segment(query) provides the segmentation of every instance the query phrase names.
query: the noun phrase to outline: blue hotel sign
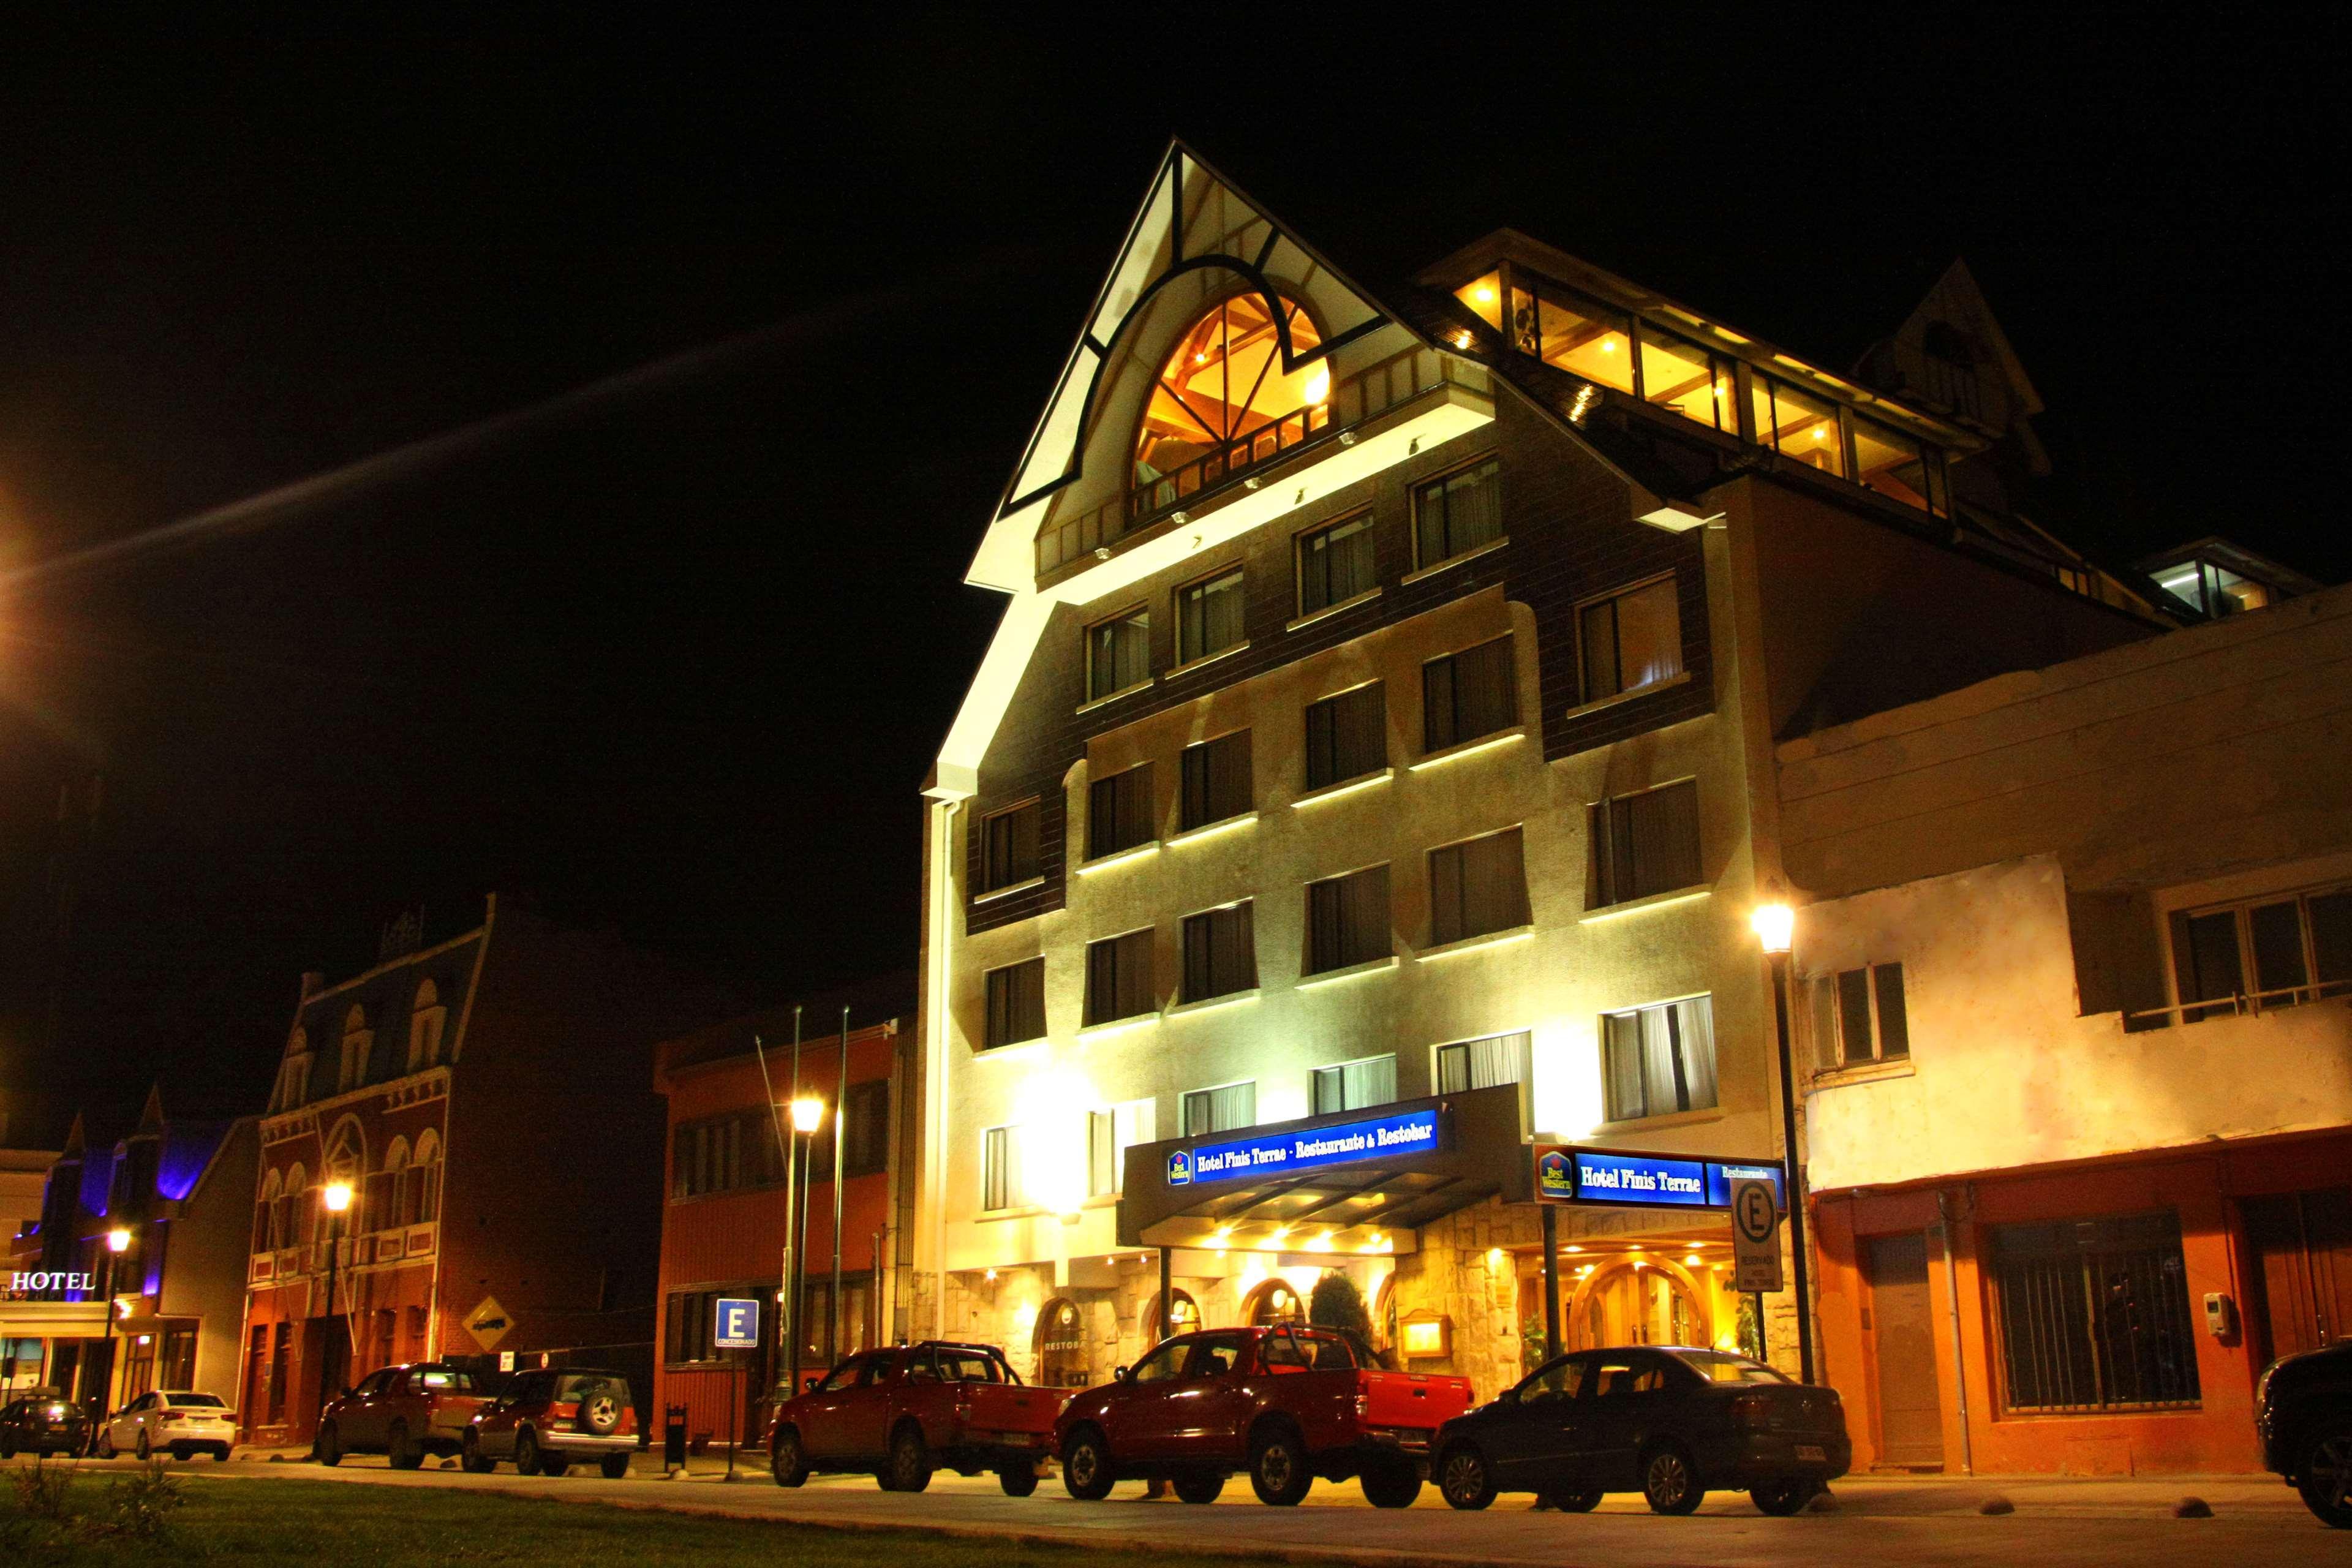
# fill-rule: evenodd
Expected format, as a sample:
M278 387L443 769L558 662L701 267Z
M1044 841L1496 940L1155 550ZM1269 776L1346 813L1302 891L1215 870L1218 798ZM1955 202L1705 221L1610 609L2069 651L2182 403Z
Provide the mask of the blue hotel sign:
M1168 1158L1167 1183L1171 1187L1253 1176L1277 1175L1306 1170L1434 1152L1438 1147L1438 1114L1433 1108L1286 1133L1234 1140L1172 1152Z
M1537 1155L1537 1196L1544 1200L1577 1203L1728 1209L1733 1182L1750 1177L1770 1182L1777 1196L1781 1194L1780 1169L1775 1165L1734 1163L1576 1149L1549 1148Z

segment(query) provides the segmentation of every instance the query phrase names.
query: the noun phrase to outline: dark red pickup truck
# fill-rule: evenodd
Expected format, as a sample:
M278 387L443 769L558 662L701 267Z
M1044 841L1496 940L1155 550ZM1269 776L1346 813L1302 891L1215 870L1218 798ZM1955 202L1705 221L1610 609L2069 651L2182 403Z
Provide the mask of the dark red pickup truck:
M1470 1384L1461 1377L1387 1372L1370 1363L1344 1336L1328 1331L1276 1326L1198 1332L1166 1341L1108 1385L1082 1392L1069 1401L1054 1430L1066 1485L1075 1498L1096 1501L1121 1479L1169 1479L1184 1502L1209 1503L1219 1495L1229 1474L1245 1469L1261 1501L1284 1507L1299 1503L1315 1479L1360 1479L1366 1499L1378 1507L1407 1507L1418 1494L1433 1432L1473 1403Z
M929 1342L866 1352L844 1362L805 1394L777 1407L771 1444L772 1469L778 1485L799 1487L812 1472L871 1472L887 1490L920 1492L937 1467L971 1476L994 1469L1006 1494L1024 1498L1036 1489L1039 1462L1051 1457L1054 1424L1068 1392L1023 1384L999 1349L984 1345Z

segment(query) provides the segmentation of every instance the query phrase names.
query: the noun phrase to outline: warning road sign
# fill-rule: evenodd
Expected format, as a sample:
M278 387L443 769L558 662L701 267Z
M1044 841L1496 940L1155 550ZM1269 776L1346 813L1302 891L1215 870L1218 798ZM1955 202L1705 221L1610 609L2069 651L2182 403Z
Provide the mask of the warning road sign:
M485 1353L492 1351L511 1330L511 1321L507 1311L493 1295L487 1297L463 1319L465 1328Z
M1784 1288L1778 1233L1780 1218L1773 1184L1768 1180L1743 1176L1733 1183L1730 1209L1734 1230L1735 1289L1741 1292L1776 1292Z

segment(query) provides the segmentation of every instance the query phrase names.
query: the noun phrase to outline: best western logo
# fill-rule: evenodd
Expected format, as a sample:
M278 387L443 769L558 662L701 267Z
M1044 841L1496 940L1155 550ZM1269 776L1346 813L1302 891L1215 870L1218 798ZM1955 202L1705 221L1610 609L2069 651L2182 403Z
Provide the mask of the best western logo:
M1189 1184L1192 1175L1192 1159L1188 1151L1179 1150L1169 1155L1167 1170L1167 1182L1170 1186L1180 1186Z

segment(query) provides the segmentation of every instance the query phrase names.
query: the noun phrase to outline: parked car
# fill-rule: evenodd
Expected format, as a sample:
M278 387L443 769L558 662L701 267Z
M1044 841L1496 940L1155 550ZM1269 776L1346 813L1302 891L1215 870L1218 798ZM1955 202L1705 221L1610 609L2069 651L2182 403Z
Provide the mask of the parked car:
M2333 1528L2352 1529L2352 1340L2275 1360L2262 1374L2257 1385L2256 1425L2265 1466L2296 1488L2313 1514Z
M99 1458L110 1458L127 1450L144 1460L162 1449L184 1461L199 1452L208 1452L215 1461L226 1461L236 1436L235 1415L218 1396L198 1391L156 1391L141 1394L107 1420L97 1434L95 1451Z
M386 1367L374 1372L326 1407L315 1447L321 1465L337 1466L346 1453L383 1452L394 1468L416 1469L427 1454L446 1458L460 1453L464 1431L487 1397L474 1373L436 1362Z
M483 1405L464 1430L461 1466L470 1473L489 1473L500 1460L510 1460L520 1473L561 1477L573 1462L596 1461L608 1479L627 1476L631 1456L638 1446L638 1426L628 1380L617 1373L582 1369L549 1369L520 1373L499 1397Z
M1534 1491L1541 1501L1567 1511L1590 1511L1606 1492L1639 1490L1657 1513L1687 1515L1711 1489L1748 1489L1759 1510L1772 1515L1792 1514L1851 1465L1851 1447L1838 1394L1832 1389L1795 1383L1759 1361L1721 1351L1684 1347L1640 1347L1577 1352L1554 1359L1490 1404L1449 1424L1437 1437L1436 1476L1442 1495L1454 1509L1482 1510L1501 1491Z
M89 1442L89 1417L80 1405L64 1397L62 1391L53 1387L35 1387L10 1401L0 1411L0 1459L12 1458L20 1452L30 1452L44 1458L59 1453L73 1455L81 1453Z
M1005 1494L1023 1498L1035 1491L1040 1461L1051 1457L1055 1421L1069 1394L1063 1390L1024 1385L1000 1349L983 1344L927 1342L911 1346L872 1351L847 1359L802 1395L778 1406L771 1443L772 1471L779 1485L797 1488L814 1472L872 1472L885 1489L920 1493L937 1468L969 1475L995 1471Z
M1368 1500L1383 1509L1407 1507L1419 1492L1433 1434L1472 1405L1472 1390L1465 1378L1381 1371L1340 1333L1317 1329L1280 1325L1194 1332L1167 1340L1109 1384L1072 1397L1055 1429L1066 1489L1082 1500L1100 1500L1120 1479L1167 1479L1186 1503L1213 1502L1232 1473L1245 1470L1261 1502L1282 1507L1299 1503L1315 1479L1360 1479Z

